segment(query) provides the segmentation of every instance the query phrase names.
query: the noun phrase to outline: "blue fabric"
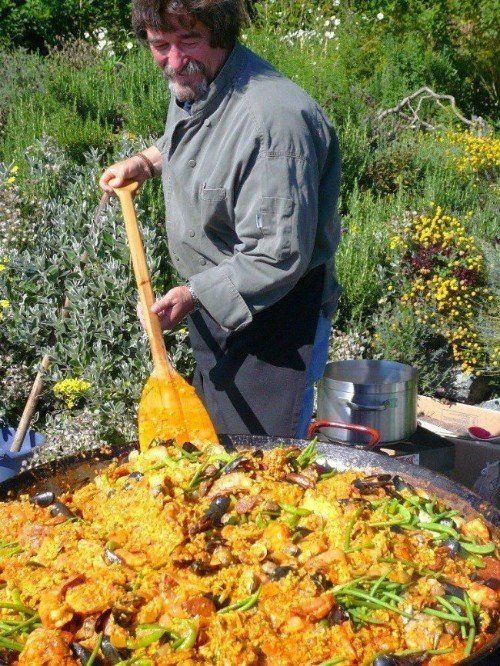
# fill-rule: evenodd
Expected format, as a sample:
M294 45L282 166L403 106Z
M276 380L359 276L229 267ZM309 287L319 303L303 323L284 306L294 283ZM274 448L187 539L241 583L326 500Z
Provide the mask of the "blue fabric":
M299 438L305 438L307 433L308 426L311 421L314 405L314 384L322 378L324 373L328 357L329 341L332 323L330 317L326 317L323 313L320 313L316 330L315 339L308 368L306 375L306 387L303 395L301 412L296 436Z

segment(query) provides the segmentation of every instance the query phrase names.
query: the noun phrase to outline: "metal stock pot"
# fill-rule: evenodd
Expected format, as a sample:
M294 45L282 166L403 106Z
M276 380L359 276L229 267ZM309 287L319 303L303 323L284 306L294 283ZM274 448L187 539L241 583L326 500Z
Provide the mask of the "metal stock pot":
M343 422L371 427L379 431L381 443L405 440L415 432L417 425L416 415L417 409L417 370L410 366L390 361L368 360L347 360L327 364L325 374L318 386L318 419ZM354 431L329 428L323 431L326 436L349 443L360 443L359 435Z

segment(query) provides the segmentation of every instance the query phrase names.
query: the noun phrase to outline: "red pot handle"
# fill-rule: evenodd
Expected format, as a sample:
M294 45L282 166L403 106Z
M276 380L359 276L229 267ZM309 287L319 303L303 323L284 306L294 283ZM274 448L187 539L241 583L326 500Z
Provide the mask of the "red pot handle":
M365 434L370 436L370 441L365 445L373 447L377 445L380 440L380 432L373 428L366 426L336 422L325 420L312 421L307 432L307 436L310 440L321 428L328 427L333 427L340 428Z

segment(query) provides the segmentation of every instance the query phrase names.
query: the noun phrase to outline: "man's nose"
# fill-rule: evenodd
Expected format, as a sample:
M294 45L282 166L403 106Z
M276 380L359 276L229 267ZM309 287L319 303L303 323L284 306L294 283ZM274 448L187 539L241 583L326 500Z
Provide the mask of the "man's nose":
M181 71L187 63L187 57L180 48L174 45L171 45L168 55L168 63L171 68L176 71Z

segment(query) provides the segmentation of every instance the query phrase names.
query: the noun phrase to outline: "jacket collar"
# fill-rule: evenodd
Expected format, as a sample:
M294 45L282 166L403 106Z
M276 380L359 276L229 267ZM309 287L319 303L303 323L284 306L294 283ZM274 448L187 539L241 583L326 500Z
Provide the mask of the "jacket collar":
M210 84L207 93L201 98L195 101L191 106L191 113L189 114L183 109L179 102L176 101L176 105L182 116L187 118L205 115L212 107L217 105L220 98L234 83L239 74L245 69L249 50L240 43L236 43L216 77Z

